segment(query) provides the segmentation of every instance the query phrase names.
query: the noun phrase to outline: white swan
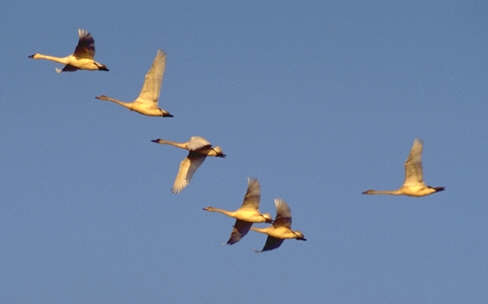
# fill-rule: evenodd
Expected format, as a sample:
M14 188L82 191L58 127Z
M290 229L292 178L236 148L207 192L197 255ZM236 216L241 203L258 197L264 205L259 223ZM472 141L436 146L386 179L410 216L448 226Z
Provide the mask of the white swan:
M176 194L182 191L189 183L194 173L203 162L207 156L223 157L227 156L222 151L221 147L217 146L212 146L205 138L197 136L192 136L189 141L183 143L159 139L152 140L152 142L171 145L189 151L187 157L182 160L179 166L179 169L172 188L172 192Z
M276 217L271 226L263 228L251 227L251 230L262 233L268 235L266 242L262 250L257 252L272 250L279 247L282 243L284 239L294 239L306 241L303 233L299 231L291 229L292 218L291 215L291 211L289 207L284 200L277 198L274 202L277 212Z
M272 222L272 216L268 213L262 213L259 211L260 195L260 185L256 178L249 178L247 190L242 204L240 208L234 211L229 211L217 208L211 207L210 206L202 209L211 212L216 212L221 213L236 219L234 226L227 244L231 245L237 242L248 233L253 223L261 223L265 222L267 223Z
M429 195L444 190L444 187L432 187L425 184L423 180L422 158L423 142L417 138L414 141L408 157L404 164L405 170L405 177L403 185L398 190L372 190L372 189L364 191L363 194L378 194L401 195L405 195L415 197L420 197Z
M48 60L60 63L65 65L63 69L55 68L58 73L69 71L69 72L79 70L77 69L88 70L97 70L110 71L105 65L98 62L94 60L95 50L95 45L93 37L86 30L82 29L78 29L79 40L74 53L65 57L58 57L46 55L38 53L28 56L30 58L35 59L39 59Z
M144 83L139 95L133 102L125 102L103 95L95 97L100 100L110 101L120 105L132 111L134 111L144 115L150 116L173 117L169 112L159 107L158 104L164 71L165 71L166 55L162 50L158 50L151 67L146 74Z

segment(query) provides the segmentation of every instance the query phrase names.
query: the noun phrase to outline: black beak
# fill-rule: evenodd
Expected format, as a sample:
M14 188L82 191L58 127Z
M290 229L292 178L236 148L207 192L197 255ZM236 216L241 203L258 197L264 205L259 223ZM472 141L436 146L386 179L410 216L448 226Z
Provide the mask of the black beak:
M108 71L110 70L104 65L100 67L99 70Z
M160 141L157 139L153 139L155 140L151 140L151 142L157 143Z

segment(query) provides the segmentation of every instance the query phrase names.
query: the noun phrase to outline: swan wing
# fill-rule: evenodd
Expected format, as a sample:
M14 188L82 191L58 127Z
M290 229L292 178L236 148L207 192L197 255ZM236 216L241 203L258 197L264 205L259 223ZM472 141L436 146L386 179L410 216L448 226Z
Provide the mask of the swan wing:
M260 197L260 185L257 179L253 178L248 178L248 186L241 208L251 208L257 210L259 209Z
M95 43L93 38L90 33L83 29L78 29L78 32L79 40L74 52L73 55L78 58L84 58L93 59L95 54Z
M64 66L62 70L64 72L68 72L77 71L78 69L78 68L69 64L68 64Z
M164 71L165 71L166 55L162 50L158 50L156 55L150 68L146 74L143 86L136 100L137 103L151 104L157 106L161 88Z
M229 239L227 242L227 244L231 245L237 242L248 233L253 223L239 220L236 220L235 224L232 231Z
M190 151L195 151L199 149L212 147L211 146L211 144L209 141L202 137L198 136L192 136L188 142L187 146Z
M193 175L206 158L206 156L198 153L190 152L187 157L180 162L179 169L172 188L172 192L176 194L182 191L190 182Z
M424 184L423 180L422 159L423 142L419 139L417 137L414 141L407 159L404 164L405 168L405 176L404 185L415 185Z
M287 227L290 228L292 223L291 212L290 208L284 200L278 198L274 200L274 202L277 212L275 219L272 225L276 227L281 226Z
M274 237L268 236L265 244L261 252L272 250L278 248L282 244L283 240L283 239L276 238Z

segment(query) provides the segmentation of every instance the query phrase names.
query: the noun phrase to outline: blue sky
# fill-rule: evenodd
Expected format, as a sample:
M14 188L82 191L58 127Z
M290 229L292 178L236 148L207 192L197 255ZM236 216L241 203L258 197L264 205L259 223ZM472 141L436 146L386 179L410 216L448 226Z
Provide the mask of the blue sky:
M485 303L488 272L486 177L488 147L487 122L487 4L483 1L375 1L296 1L232 3L228 1L146 2L87 1L75 6L61 1L0 3L2 47L0 134L1 145L0 238L0 302L5 303L286 303L309 302L342 303ZM278 250L262 254L252 252L262 247L266 236L252 232L234 246L224 246L234 221L222 215L201 211L207 204L231 210L240 206L249 176L257 177L262 189L261 210L274 214L273 198L282 196L292 208L293 227L304 232L308 242L286 240ZM176 116L169 119L146 117L94 98L101 93L128 101L136 97L158 47L168 54L160 105ZM174 196L169 191L184 151L151 143L155 137L184 141L197 134L224 148L227 159L207 159L183 193ZM429 185L446 187L446 191L424 198L364 196L360 192L368 188L394 189L403 181L403 164L415 136L424 139L424 178ZM34 51L63 57L74 50L79 27L88 29L96 40L96 59L110 67L110 72L55 73L56 63L27 59Z

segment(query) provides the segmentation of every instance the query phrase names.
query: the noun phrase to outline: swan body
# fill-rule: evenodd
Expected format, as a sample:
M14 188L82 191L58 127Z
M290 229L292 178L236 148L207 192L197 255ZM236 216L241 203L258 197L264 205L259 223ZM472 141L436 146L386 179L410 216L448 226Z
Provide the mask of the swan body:
M80 69L83 70L95 70L110 71L105 65L98 62L94 60L95 50L95 45L94 40L90 33L83 29L78 29L78 33L79 39L78 43L73 54L63 57L58 57L36 53L27 57L35 59L47 60L57 62L65 65L63 69L56 69L57 73L75 71Z
M148 116L169 117L174 117L169 112L159 107L158 103L164 72L165 71L166 55L162 50L158 50L151 67L146 74L143 86L138 97L134 101L130 102L121 101L117 99L103 95L95 97L96 99L108 101L118 104L132 111Z
M404 195L414 197L421 197L445 190L445 187L434 187L426 185L423 180L422 156L423 146L423 142L417 138L414 141L408 157L404 164L405 170L405 177L403 185L399 189L393 190L372 190L372 189L361 192L364 194L375 194L398 195Z
M237 242L247 234L253 223L270 223L272 219L271 215L267 213L262 213L259 211L260 195L260 185L256 178L249 178L247 190L243 201L240 208L234 211L230 211L213 207L207 207L202 209L206 211L221 213L236 219L234 226L227 244L231 245Z
M188 155L180 162L179 169L172 188L172 192L176 194L182 191L189 183L192 177L196 171L203 162L207 156L211 156L224 158L226 156L223 152L221 147L217 146L212 146L205 138L197 136L192 136L188 142L177 142L161 139L152 140L152 142L170 145L189 151Z
M290 208L284 200L277 198L274 202L277 212L276 217L271 226L266 227L262 228L255 227L251 227L251 230L268 235L266 242L262 250L257 252L269 251L278 248L282 244L283 240L288 239L294 239L306 241L306 239L303 233L299 231L291 229L291 225L292 221Z

